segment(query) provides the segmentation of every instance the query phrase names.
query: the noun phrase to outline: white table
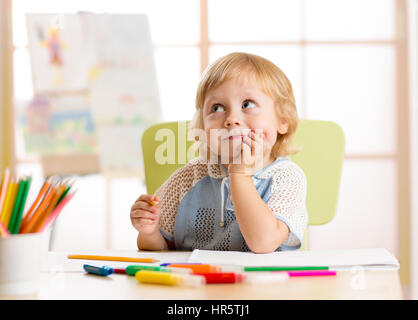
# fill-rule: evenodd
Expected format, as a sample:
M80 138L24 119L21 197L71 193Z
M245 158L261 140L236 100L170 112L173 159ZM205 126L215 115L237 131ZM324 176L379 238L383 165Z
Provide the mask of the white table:
M138 283L135 277L119 274L103 277L85 273L82 267L84 263L100 266L107 265L116 268L125 267L133 263L85 260L73 260L67 259L67 255L72 253L104 255L113 256L152 257L160 260L160 263L169 262L186 262L191 252L147 252L125 251L85 251L83 252L48 252L48 262L44 265L41 277L40 289L37 295L22 296L9 298L30 299L119 299L128 300L132 299L189 300L250 300L307 299L402 299L402 290L397 270L375 271L339 271L337 276L323 277L310 277L290 278L283 282L272 284L209 284L198 288L176 287Z

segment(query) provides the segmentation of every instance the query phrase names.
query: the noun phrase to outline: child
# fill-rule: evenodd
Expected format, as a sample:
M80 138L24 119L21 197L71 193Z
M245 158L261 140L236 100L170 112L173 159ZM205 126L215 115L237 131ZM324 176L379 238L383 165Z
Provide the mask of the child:
M205 71L198 88L196 98L196 110L190 129L202 129L204 133L199 135L199 156L175 172L157 191L155 195L142 194L132 206L130 215L132 224L139 232L137 241L138 249L157 250L191 250L195 249L249 251L256 253L267 253L275 251L298 249L301 245L308 218L305 202L306 196L306 179L302 170L286 156L296 152L289 146L297 127L297 113L291 84L283 72L271 62L259 56L243 53L232 53L217 60Z

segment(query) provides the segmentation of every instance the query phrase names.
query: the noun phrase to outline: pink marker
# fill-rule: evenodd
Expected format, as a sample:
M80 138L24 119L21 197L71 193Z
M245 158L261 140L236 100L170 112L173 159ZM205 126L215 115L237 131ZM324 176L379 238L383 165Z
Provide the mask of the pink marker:
M318 270L314 271L292 271L288 272L289 277L297 277L316 276L334 276L336 275L336 271L321 270Z

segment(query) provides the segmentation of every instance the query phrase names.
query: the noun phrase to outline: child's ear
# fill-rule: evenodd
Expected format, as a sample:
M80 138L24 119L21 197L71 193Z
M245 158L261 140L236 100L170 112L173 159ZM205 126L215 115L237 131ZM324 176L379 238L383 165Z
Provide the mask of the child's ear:
M287 133L288 129L288 124L286 120L286 119L281 118L279 121L278 130L277 128L278 133L282 135Z

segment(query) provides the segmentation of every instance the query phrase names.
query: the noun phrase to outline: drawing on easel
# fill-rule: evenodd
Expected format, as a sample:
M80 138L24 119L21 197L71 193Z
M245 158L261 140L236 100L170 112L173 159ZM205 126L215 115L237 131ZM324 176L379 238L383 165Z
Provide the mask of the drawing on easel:
M83 27L81 19L76 15L61 15L62 19L65 19L65 24L60 25L56 23L57 15L51 14L27 14L28 45L30 53L34 88L35 94L56 93L72 91L86 90L88 77L87 70L90 63L86 57L88 48L86 44L86 40L83 34Z
M26 118L22 120L25 128L26 149L43 154L63 154L67 153L98 154L101 172L142 172L142 156L140 138L146 127L159 121L160 117L160 102L154 60L154 55L147 16L126 14L100 14L81 13L60 15L52 14L27 14L29 48L35 93L35 98L27 107ZM61 23L56 23L58 16Z
M38 96L31 101L26 107L26 114L20 119L27 153L37 153L43 156L57 155L82 154L87 155L97 154L97 135L95 125L90 108L85 98L81 96L65 97L47 97Z

